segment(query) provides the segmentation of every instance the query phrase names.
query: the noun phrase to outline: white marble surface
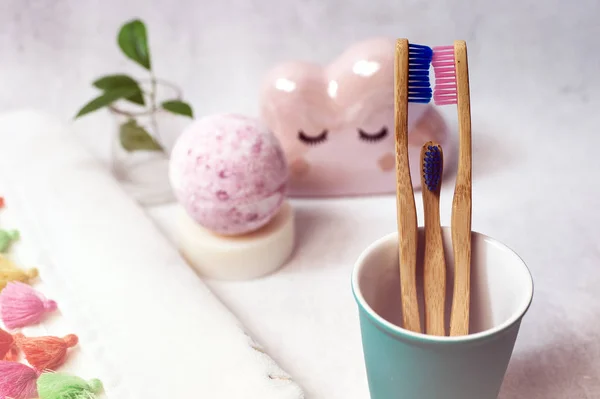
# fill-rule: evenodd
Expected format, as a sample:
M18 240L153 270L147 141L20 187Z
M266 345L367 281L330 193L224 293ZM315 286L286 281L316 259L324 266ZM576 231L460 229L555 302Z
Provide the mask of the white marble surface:
M158 73L182 85L199 115L225 110L255 113L259 78L275 62L292 57L326 62L352 41L375 35L405 36L416 42L441 45L460 37L469 43L474 150L473 228L503 241L517 251L531 267L536 286L534 302L522 330L502 394L502 399L591 399L600 397L600 302L596 294L600 280L600 247L597 241L600 213L596 210L600 189L596 175L600 96L600 52L595 51L600 33L598 0L563 1L509 0L500 2L471 0L439 1L286 1L270 0L174 1L58 0L54 1L4 0L0 5L0 108L32 107L47 110L66 120L94 93L87 83L100 74L123 70L141 72L122 59L114 44L114 35L122 20L139 15L148 22ZM209 282L211 287L287 371L304 387L310 399L367 398L355 306L350 294L349 275L353 260L366 245L394 228L395 210L392 197L340 201L296 202L300 232L298 253L288 266L275 275L255 282L226 283ZM104 157L112 121L103 113L79 121L75 126L98 157ZM452 188L451 181L444 187L442 222L448 223ZM170 231L170 207L150 210L166 230ZM444 109L452 122L455 118L453 109Z

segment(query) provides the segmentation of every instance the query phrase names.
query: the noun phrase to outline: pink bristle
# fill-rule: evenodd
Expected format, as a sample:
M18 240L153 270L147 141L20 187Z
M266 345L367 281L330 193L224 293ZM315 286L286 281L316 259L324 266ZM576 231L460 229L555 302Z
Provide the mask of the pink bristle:
M29 399L37 397L37 388L36 383L39 376L39 372L21 363L5 361L0 361L0 399L12 398L15 399Z
M458 103L457 102L456 74L455 69L454 46L439 46L433 48L432 64L433 66L436 79L433 96L435 105L450 105Z
M42 320L46 313L51 312L57 309L57 303L51 300L48 300L41 294L26 284L18 282L9 282L0 294L0 312L4 325L9 329L16 329L37 324Z
M448 45L446 46L439 46L433 47L433 50L432 63L434 63L441 60L443 61L447 55L451 54L450 55L454 58L454 46L452 45Z

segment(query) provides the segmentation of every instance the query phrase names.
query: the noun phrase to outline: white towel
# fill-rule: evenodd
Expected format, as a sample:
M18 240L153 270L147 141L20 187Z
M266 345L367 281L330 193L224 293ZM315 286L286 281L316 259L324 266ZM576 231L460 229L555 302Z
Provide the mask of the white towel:
M263 352L245 332L238 320L219 302L136 204L123 193L118 184L84 149L70 131L48 117L34 112L25 111L0 116L0 195L6 196L7 206L22 233L22 245L29 250L29 259L35 259L44 283L44 291L59 303L62 316L80 337L80 354L88 365L92 361L97 375L85 375L103 379L107 397L118 399L185 398L220 399L299 399L305 397L300 387Z

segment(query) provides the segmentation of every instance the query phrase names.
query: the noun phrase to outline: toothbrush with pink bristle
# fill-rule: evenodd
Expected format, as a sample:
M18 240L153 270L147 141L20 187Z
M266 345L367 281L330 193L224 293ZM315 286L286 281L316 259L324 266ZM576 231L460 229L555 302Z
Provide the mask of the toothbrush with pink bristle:
M451 46L433 47L432 63L436 79L433 96L435 105L457 105L459 136L459 155L457 175L452 207L451 230L454 259L454 277L453 300L450 321L450 336L468 335L469 331L470 290L471 248L472 183L472 158L470 97L466 41L458 40Z

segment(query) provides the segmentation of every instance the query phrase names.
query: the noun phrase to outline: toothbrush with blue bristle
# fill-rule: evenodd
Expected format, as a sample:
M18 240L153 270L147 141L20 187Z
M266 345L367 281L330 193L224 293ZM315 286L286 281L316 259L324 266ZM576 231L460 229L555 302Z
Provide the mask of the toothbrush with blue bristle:
M398 232L400 283L403 321L403 328L415 332L421 332L421 325L417 295L416 273L418 233L417 228L417 218L413 188L410 173L408 149L408 103L430 103L433 93L430 85L429 74L433 53L431 48L427 46L412 44L406 39L398 39L396 43L395 66L395 142L396 164Z
M434 94L435 105L457 105L459 134L459 159L452 207L451 224L452 243L454 256L454 281L453 298L450 322L450 336L469 335L470 290L471 244L472 188L472 160L470 96L467 53L466 44L463 40L456 40L453 46L434 47L433 65L436 79Z
M441 147L438 143L430 141L423 145L421 152L421 159L422 171L421 176L424 213L425 244L424 253L423 273L425 312L425 325L426 333L430 335L445 336L445 317L444 319L446 288L446 267L440 219L440 201L441 179L443 171L443 152Z

